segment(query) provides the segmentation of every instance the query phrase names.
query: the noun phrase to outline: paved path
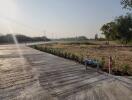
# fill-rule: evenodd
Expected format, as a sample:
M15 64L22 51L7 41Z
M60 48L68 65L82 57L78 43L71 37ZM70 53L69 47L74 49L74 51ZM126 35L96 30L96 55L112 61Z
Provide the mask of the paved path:
M99 73L94 70L90 68L86 71L84 66L74 62L49 54L41 52L25 46L21 46L22 57L21 55L21 58L18 52L17 53L17 48L13 45L2 45L4 46L0 46L0 100L132 100L132 82L131 78L129 79L126 78L109 76L104 74Z

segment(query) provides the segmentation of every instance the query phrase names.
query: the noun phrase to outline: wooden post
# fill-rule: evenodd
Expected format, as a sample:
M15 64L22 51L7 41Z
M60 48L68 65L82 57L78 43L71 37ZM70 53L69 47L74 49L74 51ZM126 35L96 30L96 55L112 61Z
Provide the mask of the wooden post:
M109 56L109 74L111 74L112 62L112 58L113 57Z

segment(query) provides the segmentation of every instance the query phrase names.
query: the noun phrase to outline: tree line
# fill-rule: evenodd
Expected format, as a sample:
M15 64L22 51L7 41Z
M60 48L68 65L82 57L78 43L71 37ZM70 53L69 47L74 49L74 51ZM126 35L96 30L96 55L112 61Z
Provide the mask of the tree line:
M125 15L124 15L117 17L112 21L105 24L101 27L102 34L105 35L105 36L108 41L111 40L119 40L121 43L126 44L130 42L131 40L132 42L132 11L131 13L132 7L132 0L122 0L121 3L123 6L123 8L131 10L130 11L130 13L128 13Z
M63 38L57 39L55 40L66 41L81 41L88 40L88 38L84 36L78 36L76 37Z
M15 35L15 37L19 43L24 43L35 42L46 41L50 41L50 39L48 39L48 38L44 36L40 37L31 37L23 35L22 35L18 34L20 35ZM12 34L8 34L6 35L0 35L0 44L7 43L14 43L13 35Z

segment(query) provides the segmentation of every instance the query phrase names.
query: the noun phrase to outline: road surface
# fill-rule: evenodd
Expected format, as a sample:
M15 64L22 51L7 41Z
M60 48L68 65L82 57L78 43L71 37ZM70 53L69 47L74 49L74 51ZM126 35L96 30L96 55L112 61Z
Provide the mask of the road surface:
M0 48L0 100L132 100L132 78L117 77L108 75L103 73L99 73L95 70L89 67L87 71L86 71L84 66L72 61L61 58L47 53L41 52L25 46L23 45L20 46L21 50L17 50L16 46L14 45L1 45Z

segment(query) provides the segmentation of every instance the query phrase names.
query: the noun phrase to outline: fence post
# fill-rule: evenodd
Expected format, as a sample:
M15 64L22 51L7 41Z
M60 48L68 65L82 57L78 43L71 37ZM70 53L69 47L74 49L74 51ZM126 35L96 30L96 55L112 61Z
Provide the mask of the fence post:
M111 74L112 62L112 58L113 57L109 56L109 66L108 64L109 70L109 74Z

